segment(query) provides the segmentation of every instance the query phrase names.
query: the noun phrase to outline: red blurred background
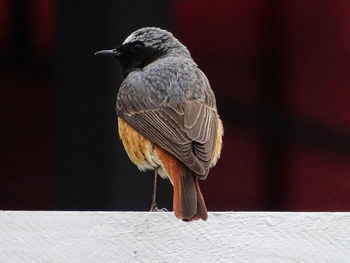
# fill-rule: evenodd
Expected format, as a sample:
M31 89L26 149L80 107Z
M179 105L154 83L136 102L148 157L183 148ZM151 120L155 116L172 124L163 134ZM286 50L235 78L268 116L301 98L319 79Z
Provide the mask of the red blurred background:
M72 148L62 148L61 143L77 137L60 137L60 123L56 120L63 107L57 109L56 94L60 94L60 87L69 85L62 76L62 68L75 58L67 55L67 45L77 37L93 52L116 40L120 41L135 29L146 25L167 27L188 47L197 63L208 77L217 97L218 106L225 128L222 157L202 187L209 210L286 210L297 211L350 210L350 2L325 0L321 1L262 1L258 0L238 1L209 1L189 0L165 1L160 8L155 1L136 4L139 8L125 2L111 1L100 9L80 0L73 4L57 4L53 1L43 0L20 1L0 0L0 44L1 130L0 209L147 209L150 190L142 188L137 176L127 180L131 164L124 159L119 166L96 164L90 177L67 175L71 167L62 168L62 156L81 156L80 152L72 153ZM117 122L112 118L107 128L101 123L93 121L103 114L98 105L91 110L93 117L87 120L97 135L102 129L108 129L108 137L103 136L113 147L105 163L118 162L119 152L125 156L120 144L113 145ZM83 79L88 75L83 67L95 68L96 77L108 79L109 88L121 81L110 76L117 73L117 65L108 64L110 72L106 74L106 62L96 62L92 57L75 68L73 64L65 67ZM108 104L109 116L114 116L111 92L110 101L101 101ZM66 118L80 118L79 112L66 112ZM122 27L112 38L108 38L116 24ZM80 160L69 164L80 172ZM92 96L99 94L94 88L101 82L96 81L91 89ZM94 163L93 152L83 162ZM75 30L69 39L64 33L71 28ZM78 129L73 119L67 130ZM102 17L105 27L99 26L100 19L87 19ZM165 204L169 206L171 197L168 193ZM95 135L96 145L100 145L99 136ZM107 178L103 179L104 169L108 169ZM148 182L151 186L152 177L145 177ZM97 39L89 48L89 40ZM166 193L170 186L162 186ZM125 178L115 180L111 176ZM140 173L133 169L131 174ZM116 202L109 201L115 196Z

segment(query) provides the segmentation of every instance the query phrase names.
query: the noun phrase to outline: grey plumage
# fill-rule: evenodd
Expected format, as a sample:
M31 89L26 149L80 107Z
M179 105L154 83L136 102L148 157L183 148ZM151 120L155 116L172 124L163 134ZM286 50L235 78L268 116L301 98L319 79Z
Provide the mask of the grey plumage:
M175 56L179 56L191 58L190 52L188 50L183 44L174 37L172 33L162 29L154 27L145 27L135 31L130 35L126 38L123 44L130 43L136 41L140 41L145 44L145 46L151 47L168 53L164 56L167 56L172 53Z
M127 38L123 44L140 41L148 47L161 51L161 55L143 68L136 68L127 74L118 92L116 108L118 116L125 120L128 124L152 142L173 155L179 159L202 179L206 178L210 168L215 164L214 155L218 123L218 116L214 94L205 75L198 67L191 57L189 51L170 32L157 28L143 28L136 31Z

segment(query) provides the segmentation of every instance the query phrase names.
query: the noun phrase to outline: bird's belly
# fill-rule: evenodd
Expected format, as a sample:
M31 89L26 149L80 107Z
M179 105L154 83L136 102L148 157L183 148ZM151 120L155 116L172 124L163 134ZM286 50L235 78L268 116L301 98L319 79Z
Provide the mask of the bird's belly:
M154 147L152 143L129 125L122 119L118 117L118 124L119 134L127 154L130 159L139 169L143 171L155 168L159 166L157 158L154 155Z

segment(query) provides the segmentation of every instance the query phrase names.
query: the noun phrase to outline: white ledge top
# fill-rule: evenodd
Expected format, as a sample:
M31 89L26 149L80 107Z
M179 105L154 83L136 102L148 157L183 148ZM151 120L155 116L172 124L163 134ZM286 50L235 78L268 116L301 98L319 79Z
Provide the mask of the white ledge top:
M177 220L172 212L67 212L45 211L0 211L0 262L82 262L86 263L93 262L216 262L325 262L350 263L350 213L330 213L230 212L211 212L207 221L199 221L188 223Z

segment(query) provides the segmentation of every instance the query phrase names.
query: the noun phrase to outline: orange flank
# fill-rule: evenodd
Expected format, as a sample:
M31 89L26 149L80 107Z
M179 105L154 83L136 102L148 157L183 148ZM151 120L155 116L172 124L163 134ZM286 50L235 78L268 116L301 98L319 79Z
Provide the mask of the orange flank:
M125 149L131 161L141 170L152 169L150 161L148 157L150 157L153 151L153 147L150 141L148 140L142 135L125 122L122 118L118 118L118 122L119 134Z

